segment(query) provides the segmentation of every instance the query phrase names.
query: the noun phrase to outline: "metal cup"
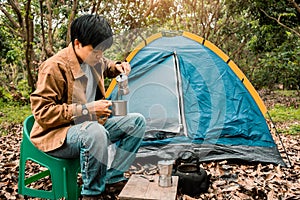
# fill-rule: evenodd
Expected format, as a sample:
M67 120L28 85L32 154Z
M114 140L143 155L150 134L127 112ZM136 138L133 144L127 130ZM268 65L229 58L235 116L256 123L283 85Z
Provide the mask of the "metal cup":
M159 186L164 187L171 187L172 185L172 174L173 162L175 161L169 160L163 160L158 162L159 175L159 179L158 182Z
M112 115L117 116L123 116L127 115L127 101L123 100L116 100L112 101Z
M121 95L125 95L129 93L128 82L128 76L124 73L121 74L116 77L116 80L118 84L118 94Z

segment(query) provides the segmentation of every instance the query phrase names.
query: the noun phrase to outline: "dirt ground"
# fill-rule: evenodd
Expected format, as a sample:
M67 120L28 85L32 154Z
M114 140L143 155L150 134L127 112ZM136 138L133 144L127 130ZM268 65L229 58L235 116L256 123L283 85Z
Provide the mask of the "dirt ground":
M293 135L287 135L282 133L280 137L272 131L274 139L283 158L286 163L292 165L289 167L284 167L271 164L266 165L260 164L251 165L247 164L235 164L224 161L218 162L202 163L201 165L211 177L211 183L207 192L195 197L191 197L178 192L177 197L178 200L211 199L218 199L222 200L227 199L266 199L270 200L274 199L284 199L286 200L299 199L300 195L300 133ZM22 125L13 125L9 135L0 137L0 161L0 199L25 199L17 193L18 189L17 185L18 177L19 153L22 131ZM299 109L299 98L293 98L282 96L275 96L274 94L261 91L261 95L268 108L272 108L277 102L287 106L294 106ZM39 188L44 188L48 189L52 186L49 180L44 180L46 181L37 183L34 187ZM28 166L29 173L39 170L39 166L33 164ZM287 129L290 124L284 123L276 124L277 128ZM109 194L106 199L118 199L118 194ZM291 123L300 123L296 121Z

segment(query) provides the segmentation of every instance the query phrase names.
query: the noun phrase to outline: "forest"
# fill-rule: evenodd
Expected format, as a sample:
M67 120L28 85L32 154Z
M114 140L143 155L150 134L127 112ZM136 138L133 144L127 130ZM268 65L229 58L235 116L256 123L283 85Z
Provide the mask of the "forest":
M300 78L300 8L298 0L238 0L143 0L100 0L84 1L76 0L72 1L58 0L31 0L27 1L17 0L0 0L0 7L0 98L4 101L28 101L29 94L34 90L39 64L69 43L70 39L68 33L70 24L75 17L85 13L97 13L106 17L113 28L115 40L114 48L107 52L107 57L125 59L138 42L159 31L188 31L209 40L221 49L238 65L255 87L257 89L265 88L269 90L280 89L290 89L297 90L299 95Z

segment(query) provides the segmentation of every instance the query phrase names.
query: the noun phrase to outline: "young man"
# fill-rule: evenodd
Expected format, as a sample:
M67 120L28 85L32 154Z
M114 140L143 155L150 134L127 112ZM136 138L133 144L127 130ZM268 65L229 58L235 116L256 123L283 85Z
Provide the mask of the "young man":
M112 31L110 25L103 17L96 15L85 15L74 20L71 26L71 44L43 63L40 67L36 89L31 95L31 106L35 121L31 134L31 141L41 150L53 156L61 158L80 158L83 183L82 191L83 199L104 199L105 188L110 184L118 183L127 179L122 175L130 166L135 159L135 155L143 138L145 130L145 120L143 116L137 113L133 113L120 117L110 117L111 113L110 107L112 102L104 99L105 94L104 77L114 78L121 73L129 73L131 68L128 62L117 63L103 57L103 52L112 45ZM108 153L108 145L118 142L114 158L109 169L107 169Z

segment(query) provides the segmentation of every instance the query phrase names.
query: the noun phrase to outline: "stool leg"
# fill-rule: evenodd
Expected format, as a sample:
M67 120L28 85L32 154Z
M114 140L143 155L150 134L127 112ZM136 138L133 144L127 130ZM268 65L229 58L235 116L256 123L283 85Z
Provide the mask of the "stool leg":
M22 195L24 194L23 191L23 190L25 186L25 166L26 168L25 164L26 162L24 161L24 157L22 153L22 151L20 155L19 167L19 171L18 186L18 193Z
M78 199L80 191L79 192L79 188L77 184L77 179L72 180L68 179L69 183L68 181L67 188L67 193L66 200L69 200Z
M66 195L66 200L71 200L75 199L77 200L79 196L79 188L77 184L77 181L78 169L71 168L73 169L68 169L68 174L65 174L66 179L66 183L68 183L63 187L66 187L67 194Z
M55 194L55 199L59 199L60 198L65 197L66 200L77 200L79 196L79 188L77 184L77 175L78 170L73 168L75 167L74 166L70 167L63 167L59 174L56 170L56 173L52 174L52 189L54 190Z

